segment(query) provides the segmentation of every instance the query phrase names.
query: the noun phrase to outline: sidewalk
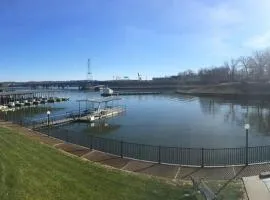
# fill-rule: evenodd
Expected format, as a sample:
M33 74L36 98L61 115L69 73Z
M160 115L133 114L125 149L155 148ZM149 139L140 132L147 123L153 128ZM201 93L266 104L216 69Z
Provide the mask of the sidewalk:
M250 177L243 177L243 181L246 189L249 200L269 200L270 198L270 192L267 187L265 183L257 176L252 176Z

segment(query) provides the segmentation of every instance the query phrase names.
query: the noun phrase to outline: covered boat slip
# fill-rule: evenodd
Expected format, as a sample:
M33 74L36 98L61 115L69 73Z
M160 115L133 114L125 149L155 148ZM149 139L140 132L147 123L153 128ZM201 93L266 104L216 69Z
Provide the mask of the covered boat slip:
M55 126L68 123L75 122L92 122L97 120L104 119L112 117L119 115L124 112L126 110L125 106L119 104L115 105L114 101L122 99L118 97L105 97L103 98L89 99L77 100L78 103L79 101L79 110L65 113L60 115L50 116L48 115L47 117L38 119L31 121L30 125L31 124L32 124L34 129L38 129L43 128L50 126ZM82 108L82 103L85 103L86 108ZM88 104L92 104L91 105L90 109Z
M121 100L121 98L116 96L109 96L111 97L106 97L90 99L77 100L79 103L79 113L81 116L81 104L82 102L86 103L86 107L88 107L87 104L91 103L91 108L87 110L88 109L84 110L85 113L85 111L89 112L90 110L90 114L79 118L79 121L96 121L94 120L105 118L112 117L121 113L125 111L126 110L125 106L113 103L115 102L113 101L117 101Z
M37 90L29 91L25 90L27 91L18 91L4 92L0 92L0 111L14 111L15 107L17 109L24 107L36 106L40 104L52 103L56 102L67 101L70 99L66 97L55 97L55 93L59 93L64 91L54 90Z

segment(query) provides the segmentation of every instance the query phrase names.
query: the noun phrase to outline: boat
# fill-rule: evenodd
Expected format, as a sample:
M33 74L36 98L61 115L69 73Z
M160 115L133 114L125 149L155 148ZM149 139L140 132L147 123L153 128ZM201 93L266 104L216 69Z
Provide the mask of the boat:
M37 105L41 102L39 100L35 99L33 99L33 105Z
M61 102L62 100L62 98L56 98L56 102Z
M33 105L33 99L29 98L26 100L25 100L24 104L25 106L29 106Z
M1 105L0 106L0 111L7 111L8 107L9 106Z
M24 100L23 102L24 106L30 106L30 102L29 104L28 100Z
M24 105L22 102L18 101L16 101L15 106L16 107L20 107Z
M15 107L15 102L9 102L8 105L9 108L11 108Z
M56 100L52 97L50 97L47 102L50 103L54 103L55 101Z
M108 87L104 87L106 88L103 88L101 95L101 96L105 97L109 96L113 96L114 95L114 91Z
M44 104L47 103L47 98L43 98L40 100L40 104Z
M64 101L69 101L69 98L62 97L61 100Z

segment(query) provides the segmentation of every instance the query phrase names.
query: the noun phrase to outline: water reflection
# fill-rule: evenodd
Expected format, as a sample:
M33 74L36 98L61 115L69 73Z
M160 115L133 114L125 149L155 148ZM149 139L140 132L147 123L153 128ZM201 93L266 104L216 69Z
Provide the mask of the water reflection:
M115 131L119 129L121 126L117 124L111 124L106 121L102 120L103 121L98 121L90 123L87 123L86 125L86 129L84 129L84 133L85 132L88 134L93 134L91 135L98 134L107 134Z
M122 103L126 106L127 110L124 116L115 117L104 121L97 121L93 124L81 123L72 123L50 129L50 134L58 134L59 136L67 138L72 137L78 140L83 140L91 135L120 140L122 139L129 142L168 146L197 147L213 148L236 147L245 146L245 135L244 126L245 122L249 122L251 126L250 135L250 145L270 145L270 101L266 101L243 99L202 98L191 96L175 94L163 94L159 95L122 96ZM74 110L78 110L78 104L77 99L82 99L100 97L98 93L74 91L70 93L70 101L33 108L29 108L25 110L19 110L13 113L9 113L10 116L24 119L46 117L47 106L51 106L52 115L62 114ZM81 109L89 108L85 104L81 104ZM57 111L60 107L65 109Z
M250 100L242 99L235 100L216 98L199 98L200 107L203 114L208 115L215 117L216 115L220 115L224 117L224 122L234 124L243 127L245 123L249 123L252 129L256 131L257 133L262 135L269 136L270 134L270 102L263 100Z
M64 109L62 108L56 108L52 106L48 105L46 105L41 106L34 106L18 108L14 108L4 112L0 112L1 118L11 121L27 120L34 117L34 116L36 117L40 114L46 115L46 111L49 110L54 111Z

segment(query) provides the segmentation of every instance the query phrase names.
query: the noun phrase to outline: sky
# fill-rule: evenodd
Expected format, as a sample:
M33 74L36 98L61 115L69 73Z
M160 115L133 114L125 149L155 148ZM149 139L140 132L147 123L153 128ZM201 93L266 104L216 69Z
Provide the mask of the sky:
M228 60L241 56L250 55L256 50L260 50L270 46L270 0L264 0L118 0L0 0L0 81L30 81L53 80L82 80L87 78L87 59L91 58L91 71L95 80L105 80L112 79L117 76L121 77L127 76L131 79L137 78L137 73L141 74L143 79L168 75L173 75L188 69L197 70L204 67L219 66Z

